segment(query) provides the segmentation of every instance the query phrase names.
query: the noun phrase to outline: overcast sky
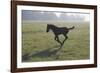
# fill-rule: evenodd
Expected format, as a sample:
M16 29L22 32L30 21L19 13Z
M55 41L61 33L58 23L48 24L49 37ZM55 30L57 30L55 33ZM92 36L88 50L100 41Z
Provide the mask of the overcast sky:
M46 11L40 11L26 10L22 10L22 20L31 20L35 21L33 20L38 21L89 21L89 14L84 13L80 13L72 12L74 13L70 12L58 12L52 11L54 12Z

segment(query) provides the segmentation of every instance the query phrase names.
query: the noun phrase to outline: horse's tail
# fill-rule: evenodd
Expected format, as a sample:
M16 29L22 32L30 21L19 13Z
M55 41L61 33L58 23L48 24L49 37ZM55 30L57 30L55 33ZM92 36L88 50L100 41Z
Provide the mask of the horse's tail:
M75 28L74 25L73 27L67 29L69 29L70 30Z

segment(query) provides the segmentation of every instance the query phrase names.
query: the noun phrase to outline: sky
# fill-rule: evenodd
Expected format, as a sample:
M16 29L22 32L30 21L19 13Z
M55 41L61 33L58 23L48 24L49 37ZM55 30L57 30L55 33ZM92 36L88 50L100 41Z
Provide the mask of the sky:
M74 16L78 15L82 15L84 17L84 21L89 21L89 14L82 13L82 14L70 13L66 13L66 15L71 16L72 15L76 15ZM55 11L56 16L59 17L60 17L60 14L62 13L56 12Z
M83 13L69 12L62 12L48 11L40 11L26 10L22 10L22 20L31 20L35 21L33 20L37 21L35 20L40 21L89 21L89 14Z

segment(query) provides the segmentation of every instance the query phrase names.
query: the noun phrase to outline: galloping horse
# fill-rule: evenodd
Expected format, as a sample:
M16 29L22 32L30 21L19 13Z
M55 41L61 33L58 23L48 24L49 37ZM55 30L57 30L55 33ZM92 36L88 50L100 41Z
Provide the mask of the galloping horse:
M62 47L64 43L68 38L67 33L68 35L69 30L76 28L74 26L70 28L64 27L58 27L54 25L50 24L47 24L47 28L46 32L49 32L49 30L52 30L53 34L54 32L55 38L54 39L59 43L60 43ZM65 38L62 43L61 41L60 41L58 36L62 34Z

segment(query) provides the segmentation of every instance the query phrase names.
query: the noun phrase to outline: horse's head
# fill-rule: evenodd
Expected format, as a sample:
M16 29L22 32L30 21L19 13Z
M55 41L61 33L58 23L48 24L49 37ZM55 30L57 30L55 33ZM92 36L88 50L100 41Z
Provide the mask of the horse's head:
M46 32L49 32L49 24L47 24L47 27Z

